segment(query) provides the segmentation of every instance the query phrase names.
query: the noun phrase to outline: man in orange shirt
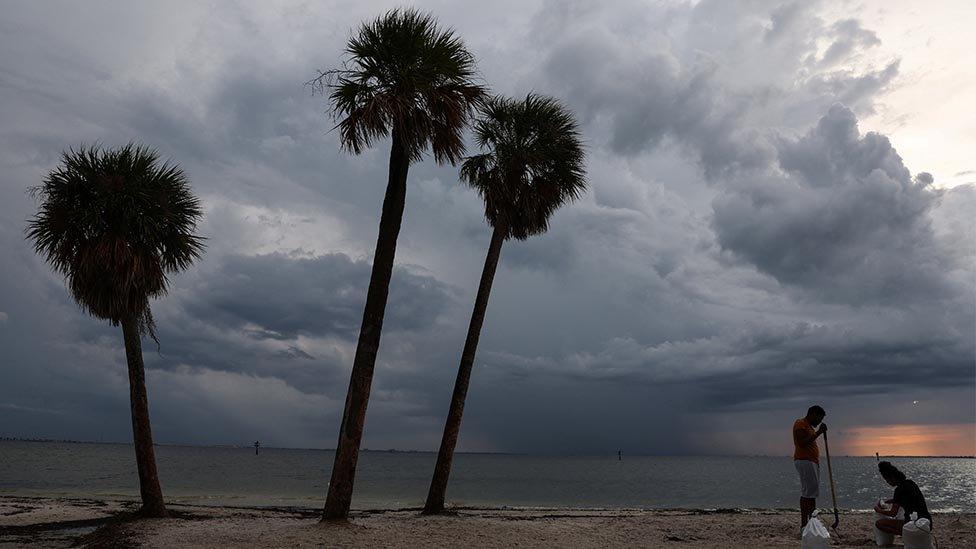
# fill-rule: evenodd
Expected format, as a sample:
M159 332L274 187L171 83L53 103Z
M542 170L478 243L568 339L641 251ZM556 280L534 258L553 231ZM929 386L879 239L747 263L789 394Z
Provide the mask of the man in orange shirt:
M795 421L793 426L794 456L794 464L800 478L801 484L800 508L801 514L801 528L805 527L816 506L816 499L819 494L819 449L815 440L827 431L827 425L822 423L826 413L822 407L816 405L809 408L806 416Z

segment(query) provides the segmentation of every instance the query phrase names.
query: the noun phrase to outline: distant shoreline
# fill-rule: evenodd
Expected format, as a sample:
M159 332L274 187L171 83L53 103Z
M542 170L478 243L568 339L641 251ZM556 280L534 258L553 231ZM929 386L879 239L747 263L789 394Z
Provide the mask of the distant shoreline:
M80 444L120 445L131 446L131 442L103 441L93 441L60 439L13 437L1 436L0 442L22 442L45 443ZM650 457L671 458L694 457L743 457L788 458L790 455L744 454L644 454L638 453L628 454L624 453L622 457ZM458 454L483 455L538 456L579 457L617 457L616 451L604 454L542 454L519 452L457 452ZM160 447L210 448L253 449L253 443L236 445L228 444L218 444L206 445L179 443L155 443ZM911 459L976 459L976 455L881 455L880 458ZM426 454L436 454L436 451L430 450L376 449L363 448L361 452L380 453ZM292 450L334 452L334 448L284 447L260 445L261 450ZM838 455L834 457L867 458L876 456L875 455Z

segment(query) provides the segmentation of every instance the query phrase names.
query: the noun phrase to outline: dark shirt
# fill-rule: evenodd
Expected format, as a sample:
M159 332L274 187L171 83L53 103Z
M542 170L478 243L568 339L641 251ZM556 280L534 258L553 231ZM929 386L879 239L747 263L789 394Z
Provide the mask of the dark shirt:
M895 488L894 494L892 502L897 504L903 509L906 522L911 521L910 517L912 513L917 513L918 518L927 518L931 524L932 518L928 510L924 497L916 483L909 479L906 479Z

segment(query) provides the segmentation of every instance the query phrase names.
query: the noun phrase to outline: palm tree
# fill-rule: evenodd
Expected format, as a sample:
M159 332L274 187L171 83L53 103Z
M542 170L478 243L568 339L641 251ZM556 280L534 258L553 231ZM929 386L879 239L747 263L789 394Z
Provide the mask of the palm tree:
M478 192L485 202L485 216L493 231L465 343L443 436L424 512L429 514L443 512L448 479L461 424L465 400L491 288L503 241L512 238L521 240L546 231L552 214L563 204L578 198L586 188L584 154L576 123L571 113L555 99L529 93L523 101L500 98L489 100L474 128L476 141L484 153L467 158L462 165L459 177Z
M170 275L186 269L203 251L203 239L192 234L202 213L199 201L191 192L186 176L179 166L160 161L156 150L131 144L121 148L105 151L96 146L63 152L60 163L33 192L43 200L39 210L29 222L26 231L37 253L41 254L56 272L64 276L72 297L89 314L122 328L128 370L133 437L140 487L143 515L155 517L167 516L157 473L149 415L141 341L141 336L147 334L156 340L149 300L166 294Z
M407 175L410 164L420 160L429 147L437 163L457 163L464 153L463 133L485 95L485 89L475 82L475 60L452 30L441 30L433 16L410 9L391 11L361 26L346 46L347 61L342 69L323 73L311 83L320 89L328 89L342 148L357 155L388 134L391 138L389 174L361 328L351 374L323 519L346 519L350 508L357 463L375 362L379 344L405 199Z

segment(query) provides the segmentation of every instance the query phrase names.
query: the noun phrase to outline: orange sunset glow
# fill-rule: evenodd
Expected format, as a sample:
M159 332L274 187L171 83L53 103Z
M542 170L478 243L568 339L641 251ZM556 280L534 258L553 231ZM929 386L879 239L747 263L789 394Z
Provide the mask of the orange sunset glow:
M945 424L941 425L896 425L847 428L837 434L838 453L849 455L874 455L876 452L885 455L940 456L964 456L976 455L976 424Z

